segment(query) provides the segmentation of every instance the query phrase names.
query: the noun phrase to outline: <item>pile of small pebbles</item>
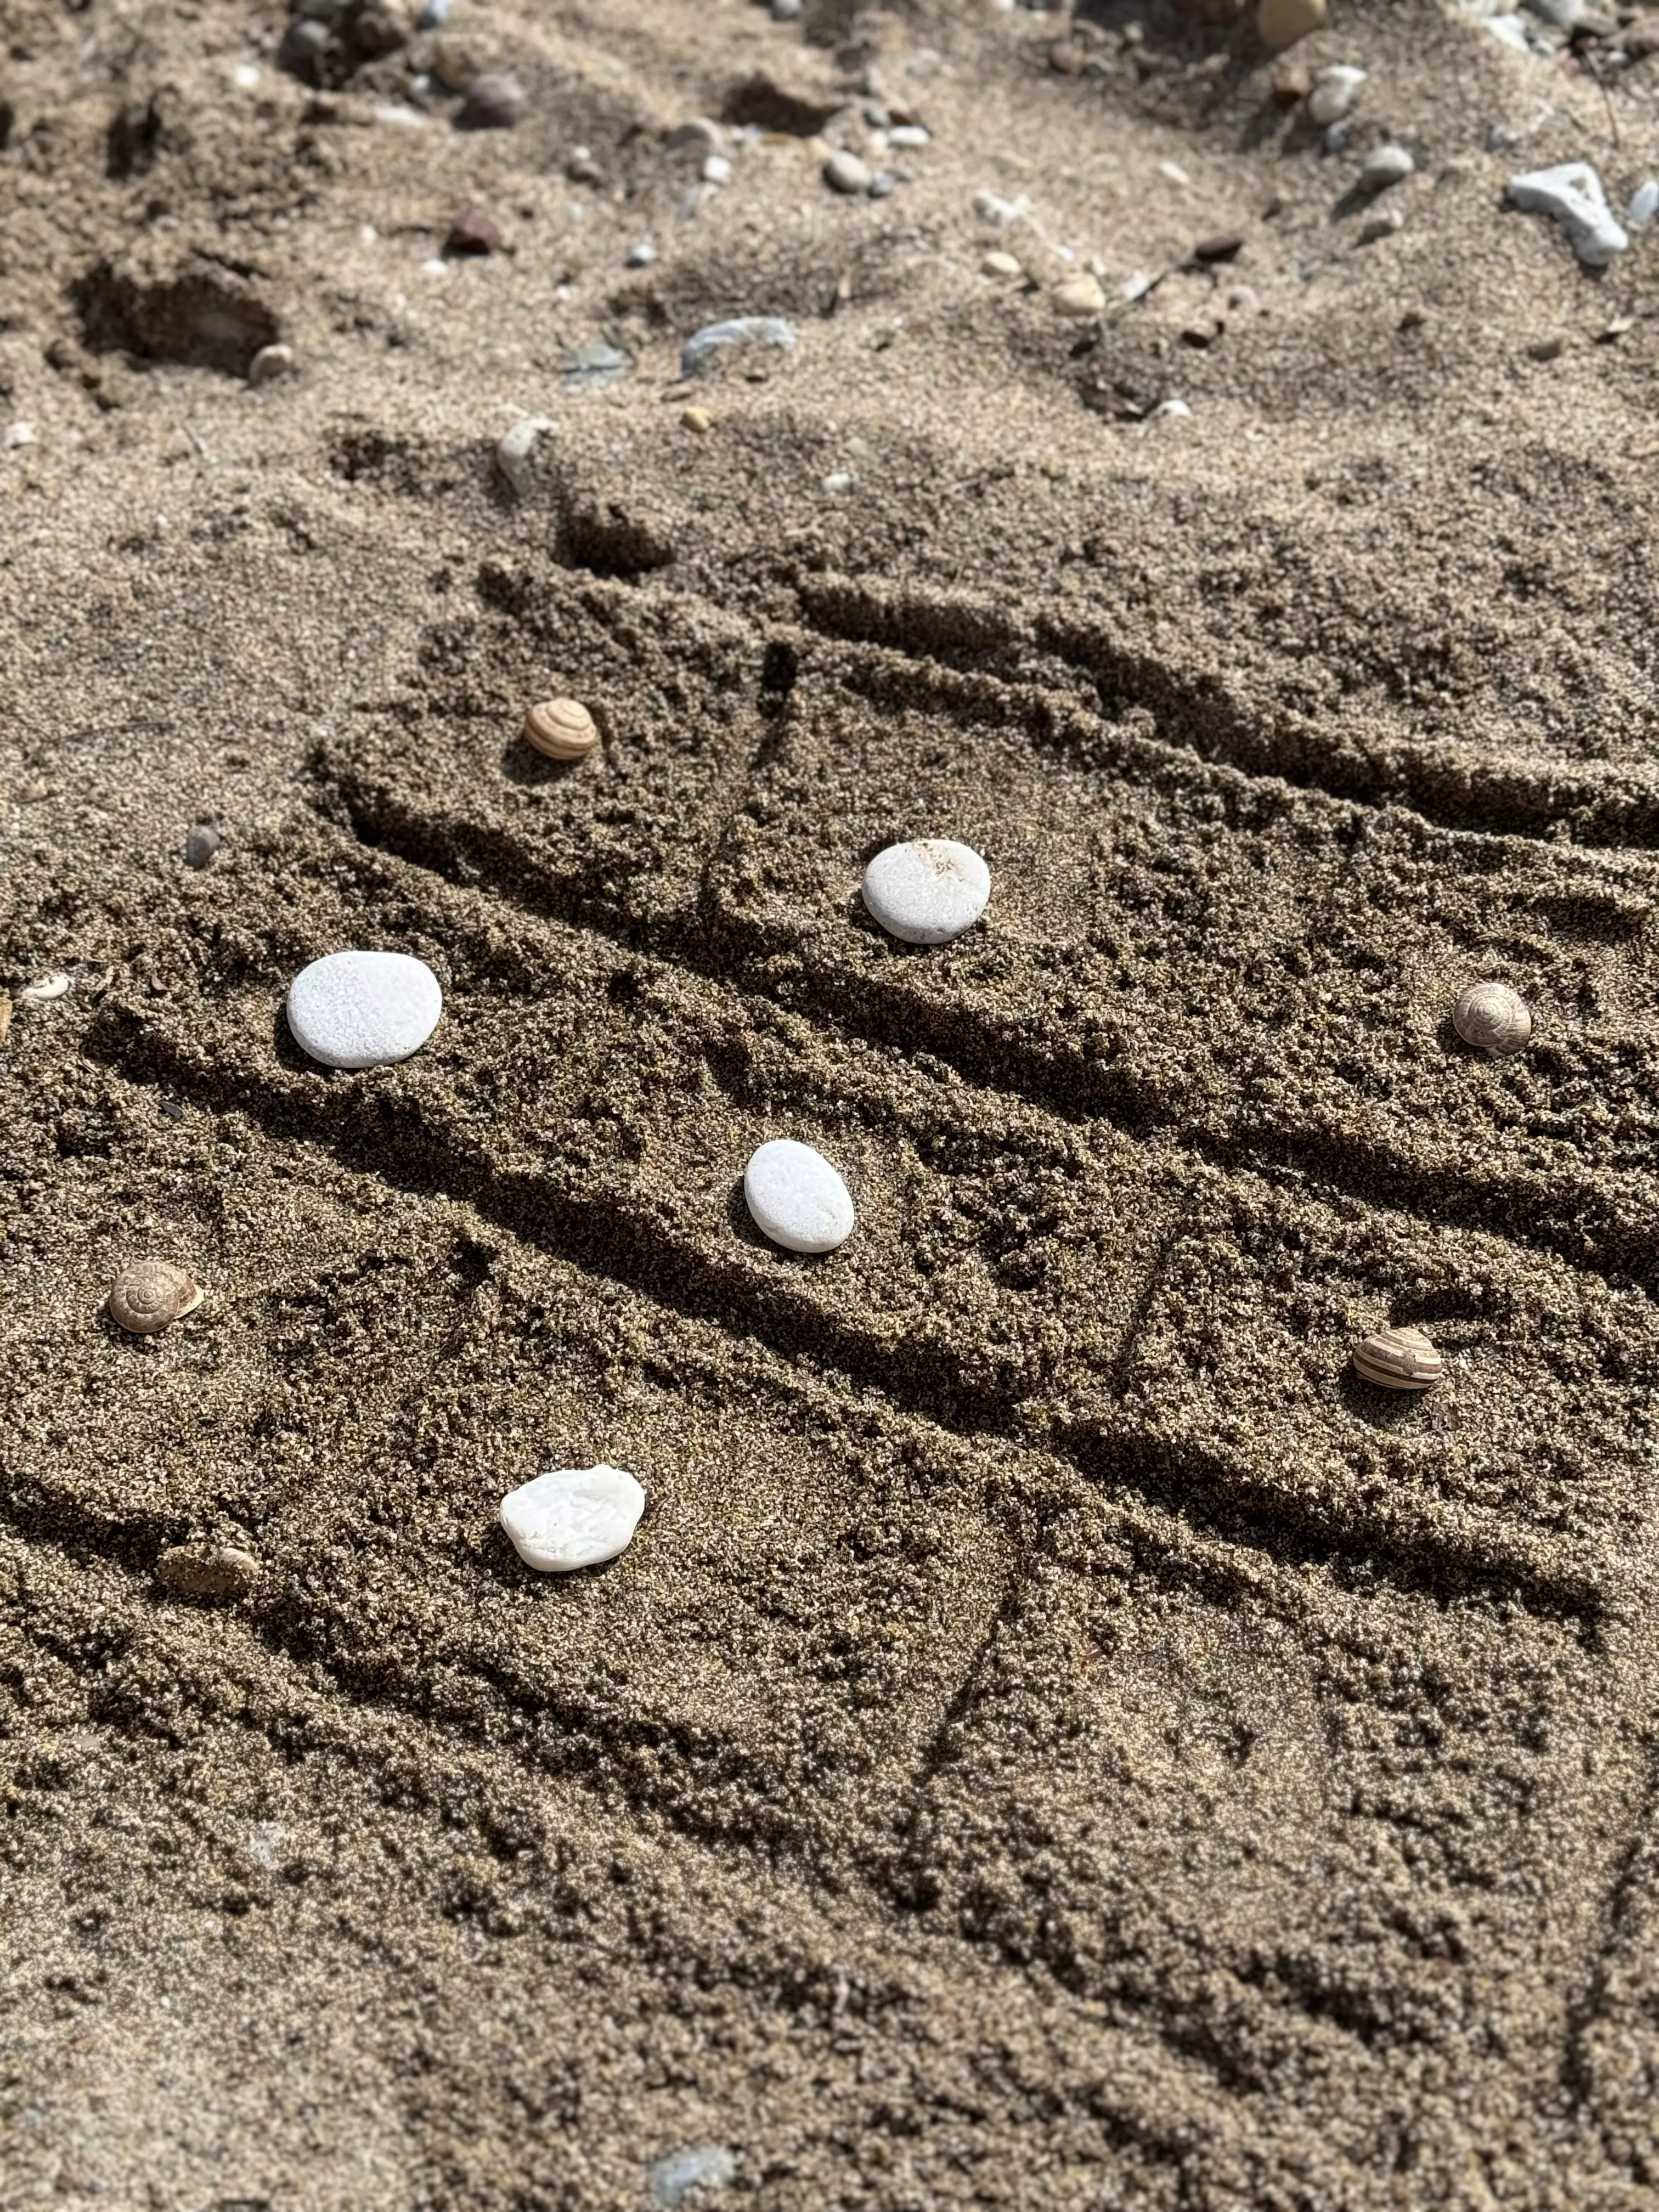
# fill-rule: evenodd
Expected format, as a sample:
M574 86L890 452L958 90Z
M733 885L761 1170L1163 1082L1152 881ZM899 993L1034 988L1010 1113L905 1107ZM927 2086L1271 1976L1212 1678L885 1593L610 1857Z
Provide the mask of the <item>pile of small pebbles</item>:
M349 949L319 958L303 969L290 987L286 1001L287 1022L295 1042L309 1057L329 1067L356 1071L404 1061L422 1047L434 1030L442 1013L442 994L437 978L424 963L404 953Z
M952 940L976 924L990 898L990 870L981 854L953 840L917 839L887 847L867 864L860 889L866 909L884 931L907 943L935 946Z
M1410 1327L1399 1327L1369 1334L1352 1349L1352 1366L1362 1379L1378 1387L1395 1390L1425 1391L1440 1382L1444 1372L1443 1361L1426 1335Z
M597 745L599 733L592 715L582 702L561 697L531 706L526 714L522 728L525 739L536 752L550 760L568 763L586 757Z
M156 1569L158 1579L169 1593L210 1603L234 1602L250 1595L259 1578L258 1560L245 1550L228 1545L185 1544L170 1547L161 1554Z
M206 1294L187 1271L167 1261L145 1259L123 1269L107 1295L106 1304L111 1319L122 1329L131 1334L153 1334L198 1309Z
M1453 1008L1452 1021L1457 1034L1469 1046L1502 1057L1522 1050L1532 1038L1533 1018L1526 1002L1510 988L1499 982L1486 981L1468 987L1461 993Z
M851 1234L855 1224L855 1210L843 1180L830 1163L813 1148L793 1139L775 1139L762 1145L750 1158L744 1176L744 1201L757 1226L768 1239L793 1252L820 1255L837 1249Z
M601 1463L585 1469L561 1468L546 1471L508 1494L500 1506L500 1522L523 1561L539 1572L564 1573L601 1564L619 1555L631 1540L646 1505L646 1492L634 1475Z
M522 120L528 106L527 94L517 77L509 71L484 73L472 80L455 118L456 128L465 131L507 130L514 128Z
M1509 199L1523 211L1545 213L1562 223L1579 262L1589 267L1604 266L1630 245L1628 235L1612 215L1598 173L1587 162L1575 161L1511 178L1507 187Z

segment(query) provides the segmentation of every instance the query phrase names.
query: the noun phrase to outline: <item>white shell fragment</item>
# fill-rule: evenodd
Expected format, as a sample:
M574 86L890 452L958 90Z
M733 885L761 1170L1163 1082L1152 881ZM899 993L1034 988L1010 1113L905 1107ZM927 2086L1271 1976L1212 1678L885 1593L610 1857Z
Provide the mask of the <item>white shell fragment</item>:
M630 1542L644 1509L647 1493L631 1474L601 1464L585 1469L562 1468L547 1471L507 1495L499 1509L501 1525L526 1564L540 1571L563 1573L600 1564L617 1556Z
M495 461L498 471L517 497L527 499L535 488L535 474L532 459L533 450L540 437L556 428L550 419L531 416L514 423L496 443Z
M70 978L61 971L49 971L18 990L17 995L20 1000L38 1003L52 1001L64 996L70 988Z
M890 846L870 860L862 880L862 895L866 909L882 928L907 943L943 945L970 928L983 913L990 894L990 873L985 860L971 848L952 840L918 839Z
M402 1061L418 1050L434 1032L442 1012L442 994L437 978L424 963L404 953L353 950L333 953L311 963L294 980L287 998L287 1018L295 1040L310 1057L328 1066L355 1070Z
M854 1204L841 1176L822 1153L793 1139L775 1139L760 1146L748 1162L744 1178L744 1200L756 1224L769 1239L791 1251L817 1255L836 1249L850 1236L856 1222Z
M1552 215L1562 223L1578 259L1587 266L1603 266L1630 245L1627 234L1611 214L1599 176L1587 162L1577 161L1511 178L1507 187L1509 198L1522 210Z

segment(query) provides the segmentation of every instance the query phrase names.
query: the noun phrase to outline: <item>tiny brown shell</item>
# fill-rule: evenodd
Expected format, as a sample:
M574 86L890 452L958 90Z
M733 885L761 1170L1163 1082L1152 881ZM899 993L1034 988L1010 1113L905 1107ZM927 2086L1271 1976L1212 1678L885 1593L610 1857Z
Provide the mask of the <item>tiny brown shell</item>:
M1489 981L1470 986L1459 994L1453 1011L1453 1024L1461 1038L1473 1047L1498 1054L1510 1054L1522 1049L1530 1040L1533 1026L1531 1011L1516 992L1503 983Z
M170 1592L211 1602L228 1602L248 1595L258 1583L259 1564L249 1553L233 1546L205 1544L173 1546L162 1553L157 1563L158 1579Z
M1391 1328L1366 1335L1352 1353L1354 1368L1363 1379L1384 1389L1425 1391L1438 1383L1444 1374L1443 1362L1429 1339L1419 1330L1405 1327Z
M149 1334L159 1331L199 1306L205 1294L186 1271L165 1261L147 1259L122 1270L109 1294L107 1304L111 1317L129 1334Z
M523 728L526 739L534 750L550 759L569 762L584 758L598 744L599 732L592 714L580 702L567 698L558 698L531 707L526 715Z

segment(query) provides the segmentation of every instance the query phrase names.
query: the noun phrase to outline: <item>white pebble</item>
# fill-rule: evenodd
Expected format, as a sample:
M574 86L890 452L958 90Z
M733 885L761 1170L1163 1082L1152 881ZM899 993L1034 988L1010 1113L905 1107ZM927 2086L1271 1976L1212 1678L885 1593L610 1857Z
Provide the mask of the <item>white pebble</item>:
M726 156L713 153L705 159L700 173L705 183L718 186L728 184L732 173L732 165Z
M1644 228L1659 211L1659 181L1650 179L1644 182L1632 195L1627 209L1626 222L1632 229Z
M658 250L649 240L641 240L630 248L626 257L626 266L632 268L641 268L651 265L659 258Z
M851 471L836 471L824 476L820 481L820 488L824 494L832 497L843 496L853 489L856 483L856 476Z
M927 945L945 944L971 927L981 915L990 896L990 873L985 860L971 848L952 840L919 839L890 846L873 858L866 869L861 887L866 908L881 927L905 942Z
M513 424L496 444L495 459L498 471L518 498L527 498L535 488L536 478L532 459L535 445L544 434L554 431L555 424L546 417L527 416Z
M1334 65L1321 71L1307 101L1308 112L1313 122L1323 127L1339 121L1351 112L1367 73L1362 69L1346 65Z
M1387 144L1377 149L1363 162L1359 180L1362 189L1373 192L1380 191L1402 181L1414 171L1416 161L1407 149L1395 144Z
M36 434L33 425L27 421L19 420L9 425L1 441L6 449L17 449L33 444Z
M832 1164L813 1148L792 1139L776 1139L761 1146L748 1162L744 1178L744 1199L755 1223L766 1237L787 1249L805 1254L822 1254L836 1249L850 1236L855 1223L854 1206L843 1181Z
M1188 186L1191 180L1188 173L1178 164L1170 160L1160 160L1158 165L1159 173L1169 180L1179 185Z
M920 149L931 143L931 134L925 127L916 125L902 125L892 127L887 135L889 145L899 149Z
M823 174L824 181L834 190L843 194L854 196L867 192L872 181L873 173L869 165L855 154L843 149L830 154L823 165Z
M1519 209L1551 215L1561 222L1580 261L1589 266L1602 266L1629 245L1628 236L1611 214L1598 173L1587 162L1571 162L1510 179L1507 195Z
M246 90L256 88L260 81L260 71L257 65L245 63L235 66L233 71L233 81L238 88Z
M562 1468L546 1471L505 1497L500 1509L500 1521L524 1562L540 1571L563 1573L600 1564L617 1556L630 1542L646 1504L646 1492L633 1474L602 1464L584 1469Z
M294 980L287 998L287 1018L295 1040L311 1058L332 1067L356 1070L404 1060L428 1042L441 1015L443 996L436 977L423 962L399 952L350 950L334 953L312 963Z

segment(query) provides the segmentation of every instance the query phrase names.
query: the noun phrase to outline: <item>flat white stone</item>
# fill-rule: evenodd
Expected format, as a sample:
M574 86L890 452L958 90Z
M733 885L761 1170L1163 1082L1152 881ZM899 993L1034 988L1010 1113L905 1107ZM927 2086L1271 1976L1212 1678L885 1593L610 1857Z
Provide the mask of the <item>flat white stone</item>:
M786 1249L805 1254L823 1254L838 1248L851 1235L855 1221L854 1206L841 1176L830 1162L813 1148L792 1139L776 1139L763 1145L750 1158L744 1177L744 1198L755 1223L766 1237Z
M861 884L865 906L881 927L905 942L927 945L945 944L973 926L983 912L990 894L990 873L985 860L971 848L952 840L920 839L890 846L871 860Z
M1599 175L1587 162L1575 161L1510 179L1507 195L1521 210L1551 215L1561 222L1580 261L1589 266L1603 266L1630 245L1627 234L1611 214Z
M631 1541L647 1501L645 1492L634 1475L603 1464L584 1469L559 1468L544 1472L507 1495L500 1507L501 1522L525 1563L539 1571L562 1573L599 1564L617 1556Z
M287 998L287 1019L295 1039L309 1056L326 1066L353 1071L404 1060L419 1049L432 1035L442 1012L441 989L433 971L422 961L403 953L351 950L331 954L311 963L294 980Z

